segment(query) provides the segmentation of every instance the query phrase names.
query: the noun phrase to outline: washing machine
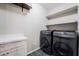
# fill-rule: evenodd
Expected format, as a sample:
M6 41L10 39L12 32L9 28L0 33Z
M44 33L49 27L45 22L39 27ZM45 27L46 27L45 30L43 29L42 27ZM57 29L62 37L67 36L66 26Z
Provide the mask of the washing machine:
M78 45L77 40L78 40L77 37L77 33L74 31L69 31L59 30L55 30L53 33L53 37L52 50L52 54L55 56L77 56L78 54L78 46L77 43Z
M40 33L40 46L41 50L47 54L51 55L53 53L51 52L52 48L51 50L52 44L51 43L53 39L52 35L53 31L51 30L42 30Z

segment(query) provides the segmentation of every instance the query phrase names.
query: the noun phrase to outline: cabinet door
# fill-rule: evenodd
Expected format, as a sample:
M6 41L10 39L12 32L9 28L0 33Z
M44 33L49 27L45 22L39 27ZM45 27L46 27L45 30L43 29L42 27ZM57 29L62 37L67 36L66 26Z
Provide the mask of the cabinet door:
M6 53L6 56L16 56L16 49L14 49Z
M26 46L22 46L16 49L16 55L19 56L26 56L27 54Z
M0 55L1 56L16 56L16 49L12 49L12 50L2 52Z
M0 45L0 53L1 51L0 56L26 56L27 55L26 52L27 54L26 45L26 41L22 41L18 42L10 43L8 44Z

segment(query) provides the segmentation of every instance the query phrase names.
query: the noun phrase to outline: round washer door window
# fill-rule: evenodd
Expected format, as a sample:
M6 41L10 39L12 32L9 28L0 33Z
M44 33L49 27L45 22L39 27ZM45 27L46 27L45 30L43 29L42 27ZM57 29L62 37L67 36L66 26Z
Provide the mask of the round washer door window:
M56 42L54 45L54 50L57 55L64 56L72 56L73 55L73 51L71 47L65 43L61 42Z
M49 43L46 37L42 37L41 43L41 47L44 48L48 48L49 47Z

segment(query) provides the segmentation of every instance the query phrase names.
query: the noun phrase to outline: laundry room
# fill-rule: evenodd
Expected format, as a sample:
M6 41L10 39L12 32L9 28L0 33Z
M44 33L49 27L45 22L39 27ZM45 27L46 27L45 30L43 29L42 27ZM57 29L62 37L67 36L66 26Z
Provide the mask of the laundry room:
M78 52L79 48L78 50L79 47L78 42L79 26L79 22L78 18L79 14L79 3L0 3L0 56L79 56L79 50Z

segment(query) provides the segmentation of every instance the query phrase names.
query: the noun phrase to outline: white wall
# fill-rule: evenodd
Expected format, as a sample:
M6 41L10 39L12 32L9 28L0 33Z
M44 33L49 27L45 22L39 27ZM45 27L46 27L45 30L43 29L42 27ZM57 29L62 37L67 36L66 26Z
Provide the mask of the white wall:
M46 14L46 13L45 9L38 4L32 4L32 9L28 15L27 16L25 20L25 26L26 24L25 29L25 30L24 34L29 38L28 43L28 52L33 50L34 49L38 48L39 46L39 41L40 43L39 38L40 34L40 30L46 29L45 24L46 26L47 19L45 18Z
M45 24L46 26L47 19L45 18L46 14L47 11L42 7L38 4L32 4L32 9L30 10L30 14L29 12L26 16L27 10L23 10L25 11L22 13L22 9L20 7L10 4L0 4L0 34L14 34L21 33L25 35L27 38L28 36L27 45L27 52L29 52L37 48L39 48L39 44L40 44L39 40L40 30L42 30L46 29Z
M0 9L1 7L0 12L0 34L2 34L6 33L6 10L5 13L3 9L2 11L2 5L0 5ZM4 8L5 8L5 7L4 6Z

